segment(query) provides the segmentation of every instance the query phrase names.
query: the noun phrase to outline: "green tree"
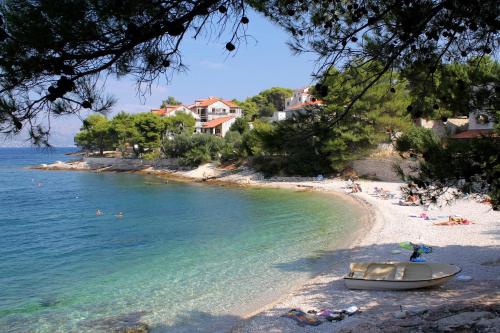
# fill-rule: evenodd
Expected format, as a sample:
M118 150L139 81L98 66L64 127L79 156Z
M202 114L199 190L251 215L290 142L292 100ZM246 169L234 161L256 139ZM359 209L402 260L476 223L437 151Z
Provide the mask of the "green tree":
M429 139L429 136L424 136L417 132L410 132L398 139L397 147L402 152L416 153L420 156L418 169L414 173L406 174L399 168L400 173L411 185L404 190L409 193L418 195L423 203L437 203L439 198L446 194L448 200L467 194L487 194L491 197L494 210L500 210L500 144L498 138L482 138L467 140L450 140L445 143L441 143L435 139Z
M134 125L136 129L139 134L138 139L135 143L139 145L139 152L142 153L146 150L160 147L160 143L163 135L165 127L163 121L161 117L155 114L151 113L139 113L134 116Z
M499 209L500 196L499 182L495 180L500 168L497 151L493 146L498 145L498 140L491 138L464 141L451 139L438 140L422 129L411 129L397 140L397 149L401 152L419 155L420 170L410 175L401 175L411 183L415 183L423 202L434 202L452 187L456 196L466 193L488 193L493 199L495 209ZM498 132L500 101L498 97L498 85L500 74L500 64L489 56L481 60L472 57L466 64L454 62L443 66L436 71L434 80L425 80L416 68L409 68L404 75L409 78L413 110L413 115L447 120L448 117L468 115L471 111L496 123ZM412 191L416 187L409 187L407 191ZM471 148L475 153L468 152Z
M243 134L249 130L250 128L248 121L244 118L237 118L230 128L231 131L237 131L239 134Z
M111 144L109 132L110 128L110 124L107 118L102 115L95 114L89 116L83 121L83 125L80 130L75 137L75 144L82 148L91 150L95 149L99 150L100 155L103 156L104 150L111 147Z
M256 103L250 99L247 98L246 100L242 102L238 101L237 103L238 105L242 110L244 118L249 121L253 121L258 115L259 112L258 107Z
M110 123L109 133L110 139L115 147L119 149L122 154L122 157L126 157L127 151L127 147L133 146L133 144L138 142L141 140L140 135L135 125L134 120L134 116L126 113L122 111L113 117Z
M472 111L480 111L491 118L495 118L494 111L500 109L500 102L496 89L500 76L500 64L489 56L481 58L471 58L465 63L454 62L442 65L436 69L433 77L427 77L425 69L426 63L416 64L403 70L402 74L409 82L410 95L412 100L410 112L413 116L437 119L458 116L466 116Z
M261 92L258 94L265 99L266 103L264 104L271 104L273 109L276 111L284 110L285 106L285 99L291 97L293 94L293 90L286 88L276 87L271 88Z
M165 133L168 135L178 135L182 133L192 134L195 130L195 126L196 122L195 118L191 115L186 113L177 113L173 116L163 118Z
M342 170L353 160L365 156L379 143L391 141L390 133L395 133L410 127L412 122L405 109L409 99L405 81L398 76L387 74L376 83L370 86L361 98L359 98L348 113L345 108L355 96L366 88L362 85L339 84L339 82L355 82L345 77L355 77L355 81L367 81L362 78L370 73L364 70L347 69L342 72L332 69L324 79L314 88L313 93L319 95L322 87L327 87L327 94L323 94L324 106L308 106L305 111L296 113L291 119L279 122L270 131L256 132L257 137L262 143L264 153L257 160L258 167L267 174L278 173L293 175L314 175ZM376 74L377 64L365 64Z
M327 138L323 138L323 152L327 154L333 169L338 171L343 169L350 161L362 157L368 153L379 143L391 141L390 133L396 133L411 127L412 123L410 116L406 112L406 106L409 102L407 87L407 82L397 75L384 74L380 79L365 90L366 85L350 84L356 82L369 82L369 77L378 72L381 64L367 63L359 70L355 68L349 68L342 72L331 70L323 81L316 86L314 93L319 94L317 90L323 87L328 87L328 92L324 97L326 117L320 121L325 121L329 129ZM346 106L352 101L353 96L357 96L363 91L363 95L354 103L348 113Z
M161 108L165 108L168 105L180 105L183 103L177 100L172 96L168 96L168 98L167 99L162 101Z
M250 121L254 120L257 117L271 117L274 112L284 110L285 106L285 99L291 97L293 94L293 90L286 88L274 87L260 92L258 95L248 98L244 101L238 103L242 109L246 119Z

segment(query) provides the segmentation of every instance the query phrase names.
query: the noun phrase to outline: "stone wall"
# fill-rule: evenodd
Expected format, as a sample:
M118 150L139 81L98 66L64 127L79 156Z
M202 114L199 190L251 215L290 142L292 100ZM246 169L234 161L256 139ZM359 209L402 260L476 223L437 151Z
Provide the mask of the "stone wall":
M411 172L411 167L414 167L418 165L417 161L404 160L400 158L394 158L374 159L364 159L355 161L351 164L354 170L360 177L363 177L380 180L380 181L399 182L402 180L395 171L395 165L400 165L403 169L405 173Z
M135 159L110 158L88 157L83 157L83 161L87 163L91 168L97 168L112 167L113 169L128 170L138 169L150 167L167 168L179 168L179 160L175 158L153 160Z

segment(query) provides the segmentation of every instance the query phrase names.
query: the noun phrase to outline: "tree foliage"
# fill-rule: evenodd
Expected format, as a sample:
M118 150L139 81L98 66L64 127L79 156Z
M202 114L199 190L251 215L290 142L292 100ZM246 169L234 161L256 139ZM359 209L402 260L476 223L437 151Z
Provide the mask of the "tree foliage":
M183 103L177 100L172 96L168 96L168 98L167 99L162 101L161 108L165 108L168 105L180 105Z
M293 94L293 90L286 88L274 87L260 92L260 93L255 96L247 98L244 102L239 102L239 106L241 107L246 119L251 121L257 117L271 117L274 112L284 110L285 106L285 99L291 97Z
M83 125L80 132L76 135L75 140L75 144L80 147L84 149L97 149L102 156L104 151L104 150L110 148L112 144L109 136L110 124L108 120L105 116L97 114L88 116L83 122Z
M415 117L424 117L434 119L445 119L449 117L466 116L472 111L479 111L494 118L494 111L500 109L500 97L498 99L500 74L500 64L491 57L487 56L482 58L473 58L464 63L454 62L442 65L436 71L432 77L426 75L424 65L415 63L412 67L404 68L402 75L410 82L411 107L410 113Z
M124 112L120 112L110 120L103 116L98 114L94 114L89 116L85 119L81 130L75 137L75 143L84 150L99 150L102 156L104 149L117 149L121 152L123 157L127 157L130 149L137 145L139 149L135 150L135 154L141 154L149 150L158 150L162 144L168 137L182 135L192 135L194 131L195 120L190 114L180 113L174 116L162 118L155 114L151 113L128 114Z
M417 66L430 78L443 63L457 62L462 63L469 59L482 59L485 54L495 55L498 49L499 11L497 0L364 0L342 1L318 0L306 3L302 0L250 0L246 2L233 0L157 1L112 1L80 0L76 1L6 0L0 7L0 129L4 132L18 132L27 125L36 144L48 144L48 129L43 127L42 116L75 113L84 108L102 112L110 108L114 100L101 95L101 85L109 75L120 77L130 75L137 79L140 92L144 92L160 75L170 79L172 74L186 67L182 62L181 45L184 38L215 35L226 40L226 51L233 52L245 37L246 26L251 23L245 13L247 4L259 11L290 33L292 50L299 52L314 51L319 58L316 74L318 80L331 69L357 67L362 63L382 64L367 81L364 89L354 96L343 112L337 114L336 120L340 120L363 94L387 72ZM259 114L268 116L279 106L265 103L259 106Z
M108 76L121 77L127 75L136 77L140 93L145 93L152 82L161 76L170 79L172 74L186 67L182 62L180 47L184 38L202 36L209 30L228 31L227 49L231 49L245 33L245 10L243 1L226 0L168 1L107 1L85 0L57 1L31 0L6 0L0 5L0 129L4 132L18 132L26 125L32 129L31 136L38 143L47 143L47 130L43 127L42 116L57 114L73 114L84 108L103 113L112 106L114 100L102 96L100 92Z
M291 45L295 52L313 51L320 57L316 77L320 78L332 68L360 68L373 74L366 79L364 87L347 105L344 112L337 114L337 121L346 115L369 88L389 72L399 72L408 67L418 67L423 79L434 79L433 75L437 69L445 63L454 62L462 63L468 59L480 59L486 54L495 54L499 43L498 34L500 26L498 2L493 0L480 1L476 0L390 0L340 1L320 0L306 3L301 0L256 0L251 3L268 17L286 29L293 37ZM376 67L370 68L360 64L372 63ZM354 78L346 77L346 82L338 82L341 86ZM327 89L321 89L326 95Z
M355 85L349 84L339 85L338 82L355 82L345 78L352 78L358 81L365 81L366 71L353 68L342 71L331 70L327 77L316 86L313 93L318 94L321 87L327 87L328 91L323 97L324 105L311 107L297 113L290 119L276 123L269 131L256 131L257 138L262 141L263 149L257 161L258 168L267 173L282 173L290 175L314 175L342 171L352 160L365 156L380 142L390 142L392 133L398 132L411 126L411 118L407 115L404 107L408 101L407 82L396 75L385 74L383 78L369 88L364 95L353 104L352 111L336 123L332 120L345 110L345 106L350 103L351 99L364 89L364 85ZM373 63L365 66L374 67Z

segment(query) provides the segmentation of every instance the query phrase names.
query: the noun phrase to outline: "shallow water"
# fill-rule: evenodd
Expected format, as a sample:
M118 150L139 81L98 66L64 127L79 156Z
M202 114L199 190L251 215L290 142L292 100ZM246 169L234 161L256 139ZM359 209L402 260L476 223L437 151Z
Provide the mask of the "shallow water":
M317 260L301 260L315 255L319 251L333 248L338 241L347 238L359 224L361 213L339 198L321 194L268 189L248 189L167 182L158 178L131 174L71 172L29 170L24 166L72 158L61 154L69 150L59 149L50 153L28 149L0 149L0 332L76 332L109 331L114 327L139 321L146 323L155 331L210 331L235 319L237 314L254 309L257 304L282 293L312 273ZM119 211L125 213L122 219L114 217ZM97 208L105 213L96 217Z

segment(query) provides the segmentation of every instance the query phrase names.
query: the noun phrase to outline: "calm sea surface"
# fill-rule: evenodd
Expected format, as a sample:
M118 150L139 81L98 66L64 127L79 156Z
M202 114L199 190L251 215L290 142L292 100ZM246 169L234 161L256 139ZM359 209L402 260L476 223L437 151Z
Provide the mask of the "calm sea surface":
M158 178L127 174L48 171L28 170L26 166L73 158L64 154L72 149L57 149L49 152L24 148L0 148L0 332L105 332L138 321L148 324L154 332L208 332L220 329L242 312L254 310L256 306L281 294L313 272L319 251L333 248L338 241L350 236L358 226L362 214L338 198L319 194L266 189L246 189L167 182ZM124 217L120 219L114 216L123 211ZM105 213L96 217L97 208Z

